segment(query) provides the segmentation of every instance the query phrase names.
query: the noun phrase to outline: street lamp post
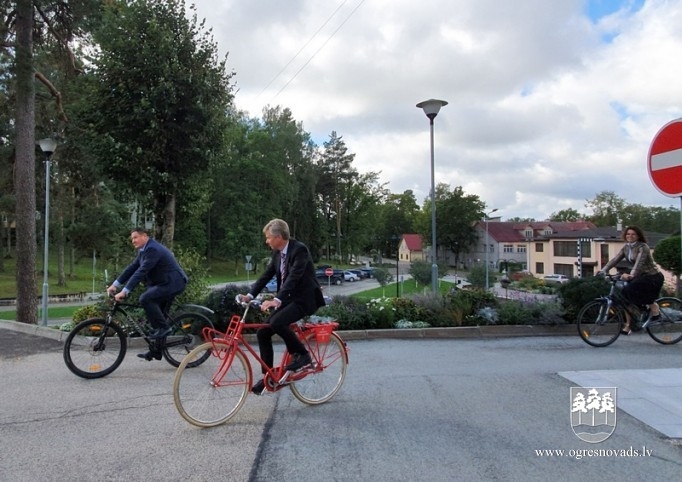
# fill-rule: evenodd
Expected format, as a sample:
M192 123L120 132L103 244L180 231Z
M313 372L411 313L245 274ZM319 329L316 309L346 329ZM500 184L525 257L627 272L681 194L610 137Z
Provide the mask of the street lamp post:
M431 188L432 232L432 290L435 294L438 290L438 275L437 258L436 235L436 215L435 192L434 152L434 120L438 113L441 107L446 106L449 102L442 100L431 99L418 103L416 107L421 108L429 119L430 123L430 152L431 174Z
M486 293L489 289L489 244L488 223L490 214L491 214L499 210L496 208L485 214L485 287Z
M46 157L45 164L45 214L44 237L44 250L43 273L42 302L42 326L47 326L48 294L48 259L49 237L49 220L50 198L50 179L51 157L57 146L57 142L51 138L46 138L38 141L40 147Z

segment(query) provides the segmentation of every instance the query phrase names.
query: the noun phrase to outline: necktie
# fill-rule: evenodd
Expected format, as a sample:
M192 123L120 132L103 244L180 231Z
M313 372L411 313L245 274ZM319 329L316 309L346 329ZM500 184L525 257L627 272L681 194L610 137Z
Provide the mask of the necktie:
M286 253L282 252L281 253L281 261L280 270L282 281L285 277L286 273Z

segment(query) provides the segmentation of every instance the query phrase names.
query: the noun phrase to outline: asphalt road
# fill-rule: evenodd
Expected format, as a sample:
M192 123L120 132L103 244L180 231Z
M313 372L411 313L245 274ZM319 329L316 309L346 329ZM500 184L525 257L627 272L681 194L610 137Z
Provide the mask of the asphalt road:
M59 342L30 335L8 335L0 329L0 343L12 343L13 351L1 351L2 388L0 395L0 481L178 480L283 481L336 481L569 480L677 480L682 469L682 449L679 444L619 409L616 431L604 442L590 445L577 438L570 426L570 383L557 372L588 370L620 370L629 366L645 369L682 367L681 347L657 345L645 335L620 338L613 346L599 350L585 345L577 336L477 339L382 339L349 341L350 363L345 385L333 400L316 408L300 404L287 389L265 397L250 397L238 415L225 426L201 430L186 423L175 411L171 391L174 369L165 362L144 362L129 354L119 370L101 380L82 380L70 373L62 363ZM537 450L564 450L564 455L538 455ZM647 456L616 456L647 448Z

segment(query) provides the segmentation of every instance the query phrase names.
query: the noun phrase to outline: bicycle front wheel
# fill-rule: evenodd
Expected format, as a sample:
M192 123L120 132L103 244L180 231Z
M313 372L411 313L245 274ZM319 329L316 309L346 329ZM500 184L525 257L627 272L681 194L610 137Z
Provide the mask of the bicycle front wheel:
M63 350L63 357L66 365L71 372L78 376L88 379L101 378L111 373L119 367L125 356L127 348L127 337L123 330L115 323L107 324L105 319L94 318L81 322L71 331L66 340Z
M335 333L331 334L328 342L319 342L314 333L310 333L306 336L305 343L310 352L313 362L311 366L293 374L294 378L303 377L291 383L290 388L294 396L302 402L311 405L321 404L331 399L339 390L344 383L347 365L347 358L345 342Z
M607 346L614 342L620 334L623 326L623 321L621 311L611 306L610 309L606 300L594 300L587 303L581 310L578 315L577 326L580 337L587 343L596 347L602 347Z
M251 387L251 376L250 365L242 352L231 345L215 341L205 343L193 349L182 361L176 372L173 385L173 395L176 408L182 417L191 424L201 427L212 427L226 422L234 416L243 405ZM203 364L191 367L191 363L207 352L209 356Z
M172 324L173 333L166 338L163 353L164 358L173 366L178 367L185 357L197 346L204 342L202 334L202 330L207 327L213 328L213 324L208 318L203 315L198 313L187 312L174 317ZM203 363L210 355L210 351L207 350L203 353L196 353L194 359L188 362L188 366L193 367Z
M661 319L658 321L650 321L647 327L647 332L653 339L659 343L667 345L678 343L682 338L682 301L676 298L670 297L661 298L656 301L660 308Z

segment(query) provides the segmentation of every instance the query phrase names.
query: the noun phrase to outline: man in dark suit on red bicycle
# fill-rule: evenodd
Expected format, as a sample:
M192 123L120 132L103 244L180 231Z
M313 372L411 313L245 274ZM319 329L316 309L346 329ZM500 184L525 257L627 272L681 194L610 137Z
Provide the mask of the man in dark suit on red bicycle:
M262 311L275 310L266 320L269 326L259 329L257 333L261 358L268 367L272 368L274 360L272 337L275 333L282 338L294 360L284 368L293 372L310 364L312 360L310 355L295 333L288 326L306 316L312 315L317 309L325 304L324 297L316 277L312 258L306 245L290 237L289 225L281 219L273 219L262 229L267 243L273 251L271 260L262 276L253 285L249 293L237 297L244 301L255 298L274 275L277 280L277 293L274 299L265 301L261 306ZM262 379L251 388L252 392L261 395L265 387Z

